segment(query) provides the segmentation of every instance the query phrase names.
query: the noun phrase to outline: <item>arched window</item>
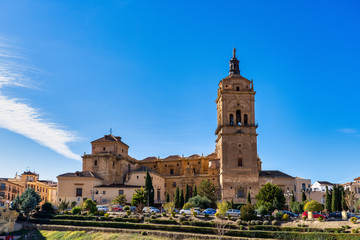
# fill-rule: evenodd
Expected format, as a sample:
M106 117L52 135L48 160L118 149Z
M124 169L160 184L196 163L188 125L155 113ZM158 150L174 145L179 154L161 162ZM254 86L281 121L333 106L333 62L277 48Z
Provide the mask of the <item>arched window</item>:
M231 126L234 125L234 121L233 114L230 114L230 124Z
M241 88L237 86L236 89L236 91L239 91L240 89Z
M193 168L193 174L195 174L195 168Z
M241 125L241 112L242 111L238 110L236 112L236 125Z
M248 125L248 118L247 114L244 114L244 125Z

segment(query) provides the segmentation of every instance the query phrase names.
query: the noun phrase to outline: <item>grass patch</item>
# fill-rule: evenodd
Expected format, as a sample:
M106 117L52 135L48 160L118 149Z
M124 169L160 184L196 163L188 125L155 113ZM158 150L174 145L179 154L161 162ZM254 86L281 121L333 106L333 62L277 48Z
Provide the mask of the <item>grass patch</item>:
M106 240L161 240L170 240L170 238L159 237L151 236L145 236L138 234L111 233L92 232L78 231L48 231L42 230L44 231L40 231L41 234L45 239L50 240L56 240L60 239L65 240L95 240L99 239Z

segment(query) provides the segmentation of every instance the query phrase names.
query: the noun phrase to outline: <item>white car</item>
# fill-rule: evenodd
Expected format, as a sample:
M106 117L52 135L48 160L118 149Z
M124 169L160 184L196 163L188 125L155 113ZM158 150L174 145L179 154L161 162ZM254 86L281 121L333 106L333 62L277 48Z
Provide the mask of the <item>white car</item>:
M106 206L97 206L97 210L100 211L104 211L105 212L109 211L109 208Z
M240 210L236 209L230 209L227 211L227 215L234 216L238 216L236 217L240 216Z
M154 207L144 207L143 210L143 212L148 213L148 212L153 213L153 212L158 213L160 212L160 210Z
M180 211L180 215L181 214L185 213L187 215L191 215L192 214L192 210L191 209L181 209ZM199 215L203 213L198 209L194 209L193 211L197 213Z

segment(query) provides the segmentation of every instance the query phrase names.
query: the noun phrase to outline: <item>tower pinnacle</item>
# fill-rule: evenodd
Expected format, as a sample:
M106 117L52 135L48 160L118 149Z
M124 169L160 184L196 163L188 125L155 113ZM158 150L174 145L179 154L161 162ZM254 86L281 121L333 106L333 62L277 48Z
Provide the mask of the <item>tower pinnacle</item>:
M234 74L240 74L239 65L239 60L237 60L236 55L236 50L234 47L233 52L233 56L229 63L230 67L229 75Z

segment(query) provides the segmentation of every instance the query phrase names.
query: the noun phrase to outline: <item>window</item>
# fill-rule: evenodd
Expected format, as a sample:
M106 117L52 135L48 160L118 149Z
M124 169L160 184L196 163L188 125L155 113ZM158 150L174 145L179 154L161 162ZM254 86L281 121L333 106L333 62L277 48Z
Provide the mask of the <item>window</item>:
M157 192L157 201L159 202L160 201L160 197L161 193L160 194L160 189L158 189Z
M248 125L248 118L247 114L244 114L244 125Z
M243 166L243 162L242 158L238 158L238 166Z
M156 165L152 166L155 168L156 168Z
M105 151L105 147L103 147L103 151Z
M94 166L97 166L97 160L94 160Z
M106 191L102 191L104 192L101 194L105 195L106 193Z
M234 125L234 121L233 114L230 114L230 125L233 126Z
M245 197L245 192L243 188L239 188L237 194L238 192L237 196L238 198L242 198Z
M173 175L173 169L170 169L170 175Z
M238 87L236 87L236 91L239 91L241 89Z
M241 112L242 111L238 110L236 112L236 125L241 125Z
M179 164L176 165L179 166Z
M306 189L305 183L302 183L302 190L305 191L305 187Z
M139 177L139 176L136 176L138 181Z
M296 185L294 185L294 192L298 191L296 189Z
M5 190L6 186L5 183L1 183L0 188L0 190Z
M115 161L111 162L113 163L113 167L115 167Z
M82 195L82 188L76 188L76 197L81 197Z
M173 182L173 187L176 187L176 182Z
M195 172L195 168L193 168L193 174L197 173Z

